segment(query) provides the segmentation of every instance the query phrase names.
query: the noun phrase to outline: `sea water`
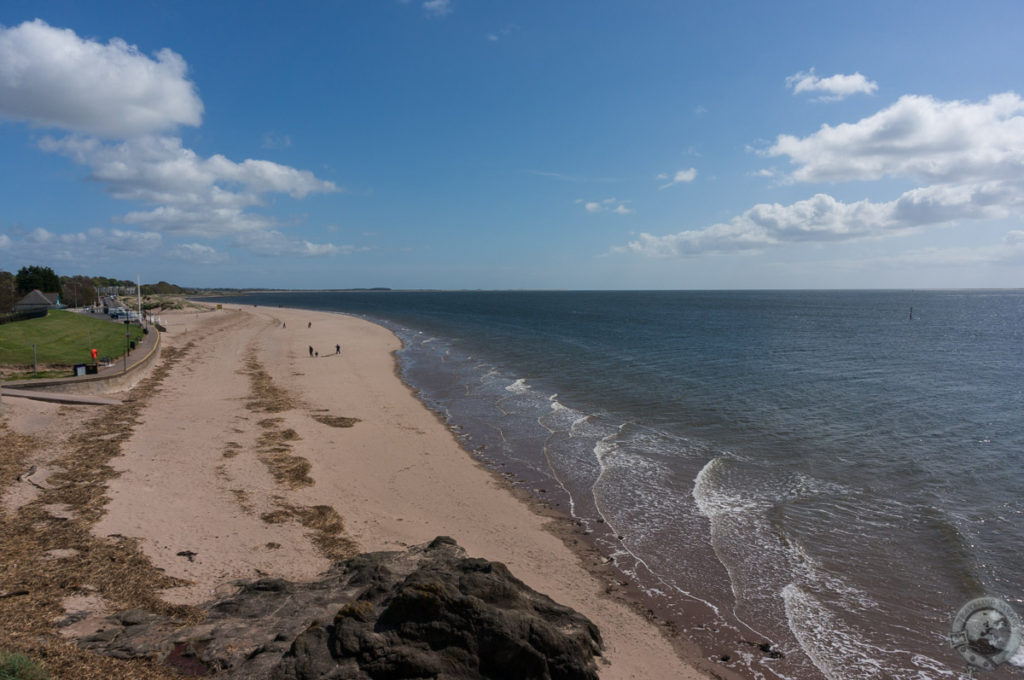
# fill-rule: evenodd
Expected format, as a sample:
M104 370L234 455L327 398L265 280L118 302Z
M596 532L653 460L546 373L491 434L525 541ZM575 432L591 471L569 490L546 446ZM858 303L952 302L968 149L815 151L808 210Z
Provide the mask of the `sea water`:
M998 596L1024 613L1024 468L1024 293L1018 291L756 292L303 292L249 295L233 301L350 313L385 324L404 342L398 355L402 377L459 433L467 451L573 517L582 533L612 560L624 583L701 645L707 658L751 678L959 678L966 667L949 644L950 622L962 603L983 595ZM1014 675L1009 665L989 677Z

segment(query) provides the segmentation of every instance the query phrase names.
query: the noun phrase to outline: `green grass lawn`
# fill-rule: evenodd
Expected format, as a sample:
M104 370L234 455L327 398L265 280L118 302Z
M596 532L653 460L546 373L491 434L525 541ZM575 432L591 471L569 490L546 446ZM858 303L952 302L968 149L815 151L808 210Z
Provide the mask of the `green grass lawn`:
M126 326L121 322L112 322L69 311L57 310L50 311L47 317L0 325L0 365L33 366L33 344L36 345L38 363L68 365L91 362L90 348L97 348L99 357L115 358L124 354L126 327L130 334L130 339L138 342L142 336L141 328L137 325Z

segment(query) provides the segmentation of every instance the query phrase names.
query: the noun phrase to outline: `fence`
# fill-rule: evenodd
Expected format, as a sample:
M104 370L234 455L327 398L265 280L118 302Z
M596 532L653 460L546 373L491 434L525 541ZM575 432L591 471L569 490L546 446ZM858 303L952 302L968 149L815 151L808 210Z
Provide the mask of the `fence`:
M48 310L46 309L41 309L37 310L20 312L14 312L7 314L0 314L0 325L36 318L46 317Z

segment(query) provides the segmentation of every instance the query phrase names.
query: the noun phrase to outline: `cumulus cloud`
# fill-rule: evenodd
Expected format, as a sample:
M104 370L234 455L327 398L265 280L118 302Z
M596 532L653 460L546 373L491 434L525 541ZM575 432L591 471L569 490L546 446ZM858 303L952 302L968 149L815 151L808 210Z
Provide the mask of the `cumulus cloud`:
M824 93L816 101L839 101L850 95L859 93L868 94L874 93L878 88L877 83L869 80L858 71L851 75L838 74L824 78L818 77L812 68L807 72L799 72L786 78L786 86L792 88L794 95L802 93Z
M116 144L105 144L96 139L72 136L60 139L45 136L39 144L42 149L63 154L92 169L91 179L104 183L112 195L120 199L162 203L236 207L261 204L260 195L266 193L285 193L299 200L311 193L334 192L340 190L333 183L317 179L310 171L303 171L268 161L248 159L238 164L218 154L205 159L183 145L180 138L164 136L142 136Z
M676 257L700 253L749 252L790 242L833 242L901 235L934 225L947 225L963 220L988 220L1024 216L1024 101L1013 92L994 95L981 102L941 101L925 96L908 95L875 114L854 123L823 127L805 138L781 134L764 155L787 156L795 168L787 177L790 182L838 182L878 180L885 178L909 179L922 184L889 201L842 202L823 192L789 205L759 204L728 222L657 237L646 232L616 252L633 252L656 257Z
M780 134L773 145L763 153L769 156L788 156L791 163L797 166L790 176L793 180L805 182L871 180L887 177L906 177L929 183L1006 178L1018 175L1024 168L1024 101L1014 92L992 95L982 102L943 101L927 96L905 95L892 105L861 121L834 126L824 125L816 132L804 138Z
M289 240L277 231L279 221L252 209L267 206L269 196L281 193L300 200L310 195L341 191L334 183L318 178L311 172L256 158L235 162L217 153L206 158L187 148L173 132L180 125L200 125L203 107L182 57L166 48L149 57L117 37L104 44L78 37L72 30L55 28L38 19L13 28L0 27L0 118L67 131L66 137L44 136L38 144L44 151L61 154L90 169L89 179L103 186L112 197L148 205L116 218L121 224L141 227L144 231L113 230L109 233L122 242L136 241L140 249L159 242L161 233L216 239L244 234L251 238L235 241L241 248L256 242L252 250L268 253L274 243L282 254L316 255L343 252L344 247ZM17 242L20 248L46 242L52 245L68 244L75 239L96 242L95 234L56 235L43 230L28 234ZM195 243L176 247L169 256L210 263L220 256L213 247ZM290 138L269 133L263 139L264 145L280 149L290 145ZM438 2L434 10L443 14L447 2Z
M672 175L665 173L658 174L656 179L664 181L668 179L667 183L659 187L659 189L666 189L676 184L693 182L697 175L697 169L691 168L677 171Z
M121 223L138 226L149 231L214 239L242 233L250 234L273 229L278 221L246 208L264 205L268 194L286 194L298 200L314 193L327 193L341 191L334 183L316 178L312 173L268 161L248 159L238 163L218 154L205 159L183 145L178 137L147 135L115 143L104 143L94 137L71 136L60 139L45 136L40 143L41 149L62 154L91 169L90 179L102 184L114 198L148 203L154 208L129 212L118 218ZM294 249L286 244L281 254L294 253ZM334 254L328 250L320 250L320 254ZM247 248L246 241L238 243Z
M0 234L0 249L5 249L10 247L12 241L11 241L10 237L5 234Z
M117 37L104 44L80 38L71 29L57 29L37 19L12 28L0 27L0 117L29 123L41 127L53 127L112 138L118 138L163 131L182 125L196 126L201 122L203 107L193 83L186 78L187 66L182 57L169 49L158 50L151 58Z
M708 253L745 253L761 251L765 248L787 242L836 242L887 235L893 231L910 229L912 225L899 223L893 216L895 205L888 203L875 203L865 200L852 203L843 203L826 194L818 194L811 198L788 205L775 204L759 204L726 223L720 223L701 229L684 231L659 237L643 232L635 241L614 250L618 252L631 252L654 257L676 257Z
M728 222L662 236L644 233L625 246L614 248L614 252L630 252L653 257L680 257L707 253L714 254L759 252L769 247L795 243L832 243L906 235L930 226L948 224L961 219L991 219L1005 217L1010 214L1024 214L1024 179L1012 186L997 183L956 187L942 186L913 189L888 202L873 202L866 199L850 203L842 202L827 194L817 194L811 198L790 204L758 204Z

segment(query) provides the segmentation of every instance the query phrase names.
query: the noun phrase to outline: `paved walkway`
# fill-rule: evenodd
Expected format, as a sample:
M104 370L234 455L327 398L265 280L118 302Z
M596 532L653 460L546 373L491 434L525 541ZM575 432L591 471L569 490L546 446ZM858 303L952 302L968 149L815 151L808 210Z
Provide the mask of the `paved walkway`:
M12 389L7 387L2 387L2 395L4 399L15 397L25 398L40 401L58 403L100 405L114 405L121 404L123 400L97 395L84 395L46 392L39 390Z

